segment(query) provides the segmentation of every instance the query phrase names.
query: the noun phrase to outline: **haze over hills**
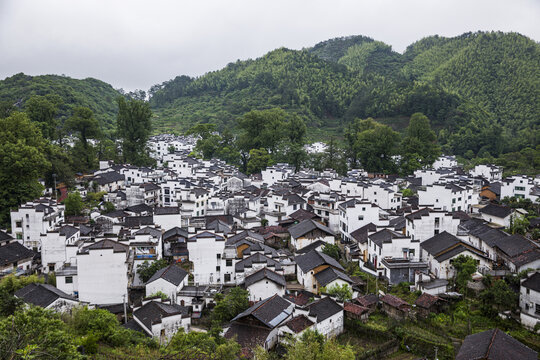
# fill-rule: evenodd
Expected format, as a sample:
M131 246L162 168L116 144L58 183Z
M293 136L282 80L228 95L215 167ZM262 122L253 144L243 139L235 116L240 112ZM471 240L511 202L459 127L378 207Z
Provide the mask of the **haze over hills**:
M373 117L398 129L407 125L407 118L416 111L425 113L439 132L439 141L456 153L488 151L492 155L538 144L540 109L540 45L530 39L517 33L477 32L450 38L433 36L422 39L410 45L403 54L392 51L390 46L363 36L353 36L328 40L302 50L276 49L259 58L231 63L221 70L208 73L198 78L182 76L152 87L149 92L151 105L155 115L154 131L186 130L196 123L215 123L219 129L233 128L237 119L250 110L278 107L300 115L308 125L313 139L329 132L340 135L348 123L355 118ZM112 122L116 105L113 100L119 93L106 84L94 79L77 80L53 75L31 77L19 74L0 82L0 100L20 101L32 94L56 93L64 99L66 111L74 104L88 105L107 127ZM502 133L502 140L494 142L488 140Z

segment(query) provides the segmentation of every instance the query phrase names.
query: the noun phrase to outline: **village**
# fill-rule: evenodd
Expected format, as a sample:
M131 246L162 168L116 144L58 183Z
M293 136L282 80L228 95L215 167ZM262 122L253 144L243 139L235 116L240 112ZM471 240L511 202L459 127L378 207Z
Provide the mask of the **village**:
M56 279L54 284L30 284L14 293L24 302L63 313L81 306L105 309L116 315L124 326L165 344L179 331L208 331L208 318L220 298L241 287L249 293L249 307L222 325L222 336L237 341L248 355L256 346L272 352L284 341L313 329L327 338L349 336L348 325L358 324L357 332L369 332L368 322L388 323L431 318L444 314L465 296L474 297L486 289L488 280L515 279L519 308L496 308L494 317L516 322L527 331L537 332L540 322L540 249L538 244L540 229L540 177L516 176L503 177L502 167L486 164L465 171L453 156L441 156L431 167L415 171L413 176L403 177L370 173L360 169L350 170L344 178L331 169L320 172L279 163L250 176L218 159L204 160L191 156L197 138L165 134L151 137L147 145L158 166L152 168L102 161L94 172L78 174L73 191L61 183L45 190L42 196L11 211L11 230L0 231L0 277L35 275ZM536 359L538 353L500 329L492 328L476 333L469 332L462 342L449 340L450 351L460 360L484 358L494 349L500 354L519 354L520 359ZM76 191L84 199L95 198L95 205L80 215L66 215L65 198ZM389 346L376 351L390 352L401 344L377 340ZM324 144L316 143L306 149L311 152L324 152ZM432 358L444 358L443 346L437 345ZM473 263L473 271L465 275L465 264ZM384 327L371 333L377 335L384 337ZM401 348L413 347L413 341L402 343Z

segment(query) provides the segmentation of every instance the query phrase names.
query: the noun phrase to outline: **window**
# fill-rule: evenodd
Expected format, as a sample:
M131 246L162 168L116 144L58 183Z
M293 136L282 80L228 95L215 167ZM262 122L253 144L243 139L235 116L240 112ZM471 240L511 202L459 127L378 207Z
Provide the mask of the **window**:
M22 240L23 238L23 234L21 233L16 233L16 239Z
M65 281L66 284L72 284L73 282L73 277L71 276L66 276Z
M313 289L317 289L315 288L317 287L315 283L313 286Z
M530 293L530 289L527 288L526 290L526 294L529 295Z
M216 271L219 272L220 272L220 266L216 266Z
M49 265L48 268L49 266L49 271L54 271L55 267L55 265Z
M434 235L440 234L439 233L440 230L439 229L435 229L434 231Z
M516 186L515 189L515 191L525 191L525 187L520 186Z
M438 228L440 224L440 218L436 217L434 220L435 229L436 228Z
M17 228L21 228L22 226L22 221L16 221L16 226Z
M535 304L535 314L536 314L540 315L540 304Z
M232 259L227 259L226 262L226 266L232 266Z
M221 259L221 254L219 253L217 254L216 255L217 259Z
M358 220L362 221L363 219L364 221L364 217L365 216L362 215L358 216Z
M229 274L225 274L224 277L224 281L227 282L231 281L231 275Z

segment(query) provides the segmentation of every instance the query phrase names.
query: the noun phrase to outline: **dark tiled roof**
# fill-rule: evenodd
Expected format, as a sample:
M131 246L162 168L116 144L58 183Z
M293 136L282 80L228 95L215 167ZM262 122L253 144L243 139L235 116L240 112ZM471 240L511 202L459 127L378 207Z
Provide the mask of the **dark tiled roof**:
M173 227L165 232L164 234L163 232L162 238L164 241L174 237L176 238L178 237L186 239L188 238L188 231L183 229L179 227Z
M384 243L391 243L393 239L406 238L406 236L401 233L388 229L385 228L375 233L368 236L369 239L380 247L382 247L383 242Z
M229 237L226 242L227 245L235 244L236 243L247 238L263 243L264 242L264 238L262 235L249 230L244 230L244 231Z
M352 283L352 281L347 275L340 271L336 270L331 267L329 267L315 274L315 277L320 286L325 286L337 279L340 279L350 284Z
M121 326L127 329L140 332L147 336L148 337L150 337L150 335L146 332L144 330L134 319L130 319L126 324L122 324Z
M147 281L147 284L152 282L160 278L161 278L177 286L181 283L188 274L187 272L174 264L169 265L169 266L159 270Z
M440 252L460 243L461 241L455 236L445 231L440 233L421 243L421 247L430 254L433 255L439 254Z
M154 225L153 216L154 215L151 215L147 216L133 216L125 217L124 223L126 227L132 228L133 227L137 227L147 225Z
M245 268L252 268L254 264L264 264L267 266L273 266L277 270L281 270L281 264L277 261L264 255L260 253L256 253L240 261L235 264L235 272L241 272L245 271Z
M179 207L156 207L154 213L156 215L164 215L179 214L180 212L180 211Z
M538 356L537 352L529 348L509 335L498 329L494 329L467 336L464 341L455 360L475 360L479 359L496 360L536 360Z
M7 241L9 241L13 239L12 236L11 236L5 232L0 230L0 242Z
M115 171L112 171L108 172L96 175L94 179L99 185L105 185L111 183L125 180L125 176Z
M303 306L310 302L310 299L314 299L317 295L313 293L309 292L305 290L301 290L295 295L291 294L287 294L283 296L284 298L293 303L297 305Z
M77 301L77 299L67 294L53 286L48 284L40 284L32 283L19 290L15 292L15 296L23 300L24 302L45 308L50 305L59 298L67 299L68 300Z
M189 314L188 308L186 307L174 304L167 304L155 301L150 301L144 305L140 308L134 311L133 316L143 323L147 329L152 330L152 324L161 323L162 318L177 315L182 313L182 317L187 317Z
M66 225L59 229L59 234L66 237L66 239L68 239L74 235L80 230L75 227L68 225Z
M326 233L331 236L334 236L334 233L327 227L315 221L309 219L303 221L288 228L289 232L293 238L297 238L302 236L316 229L318 229Z
M365 307L369 307L378 303L378 297L374 294L367 294L369 295L362 296L355 299L356 302Z
M390 294L387 294L380 298L381 302L385 303L393 307L397 308L401 310L406 310L410 309L410 305L405 301L400 298Z
M309 316L315 316L318 322L324 321L326 319L334 315L343 310L343 307L336 303L331 297L325 297L321 299L309 305L308 304L309 312Z
M534 274L529 277L524 281L523 281L521 285L526 288L531 289L535 291L540 292L540 272L535 272Z
M257 303L235 317L232 321L236 321L246 317L251 316L261 322L265 326L271 329L273 329L286 319L289 314L293 311L288 309L293 305L288 301L276 294Z
M284 276L273 271L267 268L262 268L256 272L246 277L244 281L246 288L253 284L264 279L267 279L275 283L284 287L286 286L286 282Z
M495 245L496 247L510 257L514 257L518 255L534 249L538 249L538 246L524 237L520 235L512 235L498 240Z
M24 260L33 258L35 254L33 251L20 244L19 242L13 242L5 245L0 246L0 266L5 267L17 262Z
M295 253L300 254L304 254L320 247L321 246L323 246L327 243L321 240L318 240L302 248Z
M419 296L415 302L415 305L423 308L428 309L435 304L436 304L439 299L438 297L427 293L424 293Z
M88 250L105 249L113 249L114 252L127 252L129 248L130 247L126 245L109 239L104 239L92 244L87 246L82 249L82 251L87 252Z
M235 323L232 324L224 335L225 338L230 339L234 338L242 347L244 349L254 349L258 346L263 346L271 330L263 327L257 326L250 326L245 324Z
M373 232L377 230L377 228L375 224L371 223L368 224L363 226L356 230L351 233L351 235L357 242L362 244L367 242L368 240L368 232Z
M284 324L286 326L290 329L295 333L298 333L308 328L314 324L314 323L305 316L304 315L300 315L295 317Z
M422 216L425 216L429 215L430 211L430 209L428 208L423 208L410 214L406 216L406 218L412 221L416 219L421 219Z
M317 250L313 250L303 255L297 256L296 255L295 260L297 264L301 269L305 273L318 266L325 264L327 264L341 270L344 270L342 266L333 258L321 252L315 251Z
M361 315L369 311L370 310L366 307L362 306L349 302L345 302L344 305L344 311L347 312L357 315Z
M140 204L136 205L130 206L125 209L125 211L130 212L136 213L137 214L148 213L152 214L153 212L153 208L146 204Z
M292 219L300 221L304 220L309 219L317 218L318 216L314 213L303 209L299 209L288 216Z
M161 235L161 231L157 229L147 226L133 233L136 235L150 235L153 237L160 237Z
M512 209L509 207L493 204L489 204L483 208L479 210L479 212L484 214L494 216L500 218L504 218L508 216L512 213Z

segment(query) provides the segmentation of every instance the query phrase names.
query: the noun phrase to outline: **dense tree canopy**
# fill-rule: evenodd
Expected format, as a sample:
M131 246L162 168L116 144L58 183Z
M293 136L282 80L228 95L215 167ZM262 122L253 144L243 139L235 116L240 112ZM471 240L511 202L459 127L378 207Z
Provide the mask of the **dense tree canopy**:
M45 155L49 146L36 125L30 121L24 113L16 112L4 119L0 119L0 224L7 227L9 222L9 211L23 202L34 199L40 195L43 188L37 180L50 165Z
M151 128L151 124L150 120L152 115L149 105L145 101L130 99L126 100L123 96L117 99L119 110L117 120L117 132L118 136L122 141L122 153L124 162L136 165L148 165L151 161L148 154L147 145L147 141L150 135Z

